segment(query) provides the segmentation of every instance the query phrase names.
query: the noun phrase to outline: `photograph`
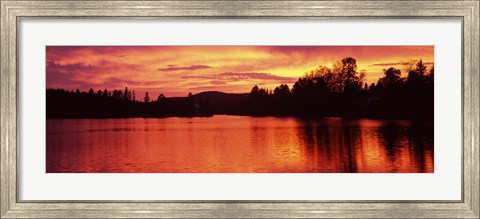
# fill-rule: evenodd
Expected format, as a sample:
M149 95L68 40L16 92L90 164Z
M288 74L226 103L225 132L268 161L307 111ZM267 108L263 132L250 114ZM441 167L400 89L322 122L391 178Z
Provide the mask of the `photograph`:
M359 4L348 1L305 0L287 1L239 0L144 1L68 0L30 1L0 0L0 158L0 218L480 218L480 200L480 90L479 1L366 0Z
M46 173L434 173L434 46L208 46L46 46Z

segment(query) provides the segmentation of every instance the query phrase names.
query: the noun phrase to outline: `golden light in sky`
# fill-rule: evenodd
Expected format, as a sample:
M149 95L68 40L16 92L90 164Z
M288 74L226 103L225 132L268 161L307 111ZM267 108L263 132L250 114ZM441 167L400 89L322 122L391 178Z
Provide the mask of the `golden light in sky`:
M370 83L375 82L383 75L383 69L394 67L403 70L400 61L404 60L421 59L430 67L434 61L434 46L429 46L46 46L46 66L47 88L61 88L71 90L79 89L85 91L91 88L95 90L104 90L123 89L127 87L131 90L135 90L140 94L147 91L155 95L162 93L168 97L185 96L190 92L195 93L206 91L218 91L230 93L247 93L255 85L271 89L282 83L286 83L291 87L296 80L307 72L321 65L330 66L335 62L345 57L352 57L356 59L359 72L364 69L367 74L366 82ZM402 77L407 74L402 71Z

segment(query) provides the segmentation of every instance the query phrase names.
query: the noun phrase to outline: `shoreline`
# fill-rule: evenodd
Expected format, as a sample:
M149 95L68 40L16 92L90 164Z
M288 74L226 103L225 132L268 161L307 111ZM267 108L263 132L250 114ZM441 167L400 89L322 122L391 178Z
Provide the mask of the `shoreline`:
M140 116L124 117L63 117L45 118L48 120L57 120L80 119L157 119L180 118L211 118L217 116L247 117L260 118L266 118L270 117L277 118L291 118L308 120L323 119L321 120L328 119L351 120L360 120L364 119L373 120L392 120L399 121L397 120L420 121L434 121L434 118L405 117L377 116L378 117L370 116L343 116L345 117L339 116L306 116L284 115L255 115L233 114L212 114L214 115L198 116L178 116L156 117L144 117Z

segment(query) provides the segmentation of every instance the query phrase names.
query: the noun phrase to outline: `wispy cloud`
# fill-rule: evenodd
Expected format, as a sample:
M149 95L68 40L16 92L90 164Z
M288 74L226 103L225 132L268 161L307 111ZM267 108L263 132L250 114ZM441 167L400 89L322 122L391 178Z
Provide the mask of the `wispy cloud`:
M369 66L393 66L402 65L402 62L393 62L391 63L376 63ZM434 63L433 62L422 62L426 65L430 65Z
M270 80L274 81L289 82L294 81L298 78L288 77L278 76L273 74L267 73L263 73L251 72L247 73L235 72L226 72L224 73L217 74L211 75L203 75L183 76L182 78L186 79L190 79L194 78L199 79L208 79L224 81L238 81L253 80L251 79L258 80Z
M175 65L168 65L168 67L166 68L158 68L158 71L172 71L189 70L195 70L204 69L213 68L213 67L206 65L200 65L182 66L178 67Z
M48 60L46 63L46 69L48 73L46 78L47 80L47 86L51 88L65 88L72 89L79 88L88 89L89 87L98 88L112 87L119 88L126 85L136 85L141 84L139 81L130 79L117 74L126 71L142 71L143 67L139 65L120 63L115 63L105 60L101 60L94 64L88 64L81 62L66 64L60 64L54 60ZM67 84L71 86L66 87Z
M296 78L279 76L268 73L254 73L256 72L248 73L226 72L227 73L222 73L217 75L218 78L230 79L235 81L240 80L252 79L269 80L283 81L284 80L296 80Z

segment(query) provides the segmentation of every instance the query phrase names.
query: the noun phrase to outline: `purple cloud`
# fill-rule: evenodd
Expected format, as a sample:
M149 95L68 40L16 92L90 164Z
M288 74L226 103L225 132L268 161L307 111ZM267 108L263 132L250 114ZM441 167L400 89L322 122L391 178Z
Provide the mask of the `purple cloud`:
M213 68L213 67L206 65L199 65L183 66L178 67L175 65L168 65L168 67L166 68L159 68L158 71L171 71L188 70L195 70L202 69Z
M220 81L232 81L249 80L253 79L260 80L270 80L286 82L292 82L296 80L298 78L278 76L268 73L262 73L252 72L248 73L232 72L227 72L223 73L211 75L199 76L184 76L180 78L187 79L195 78L198 79L210 79Z
M96 88L113 88L122 87L128 85L140 85L140 82L128 79L123 79L119 76L115 76L118 72L122 72L126 70L136 70L141 71L143 66L128 64L122 64L101 60L94 64L88 64L80 62L68 64L60 64L54 60L47 60L46 65L46 84L48 88L59 88L74 89L79 88L83 89ZM100 75L104 75L106 72L113 76L99 78L94 76Z
M241 80L255 79L266 80L275 80L279 81L284 80L296 80L296 78L286 77L279 76L268 73L254 73L256 72L248 73L247 73L225 72L227 73L222 73L216 75L218 79L224 79L236 81Z
M46 65L47 74L53 71L59 71L69 73L95 73L116 72L121 71L126 69L133 70L142 70L142 65L116 63L104 60L101 60L94 64L87 64L80 62L69 64L59 64L54 60L47 60Z

